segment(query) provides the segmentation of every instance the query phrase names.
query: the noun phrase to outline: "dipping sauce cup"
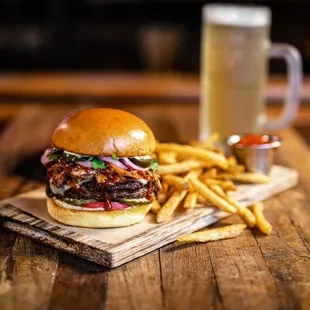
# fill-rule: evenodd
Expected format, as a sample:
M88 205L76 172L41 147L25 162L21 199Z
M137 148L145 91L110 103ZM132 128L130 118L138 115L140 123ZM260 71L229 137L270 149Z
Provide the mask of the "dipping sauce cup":
M281 138L277 136L273 135L261 134L235 134L225 138L224 143L226 148L226 152L235 156L239 164L243 164L248 172L259 172L268 175L274 162L274 153L277 148L281 146L282 142Z

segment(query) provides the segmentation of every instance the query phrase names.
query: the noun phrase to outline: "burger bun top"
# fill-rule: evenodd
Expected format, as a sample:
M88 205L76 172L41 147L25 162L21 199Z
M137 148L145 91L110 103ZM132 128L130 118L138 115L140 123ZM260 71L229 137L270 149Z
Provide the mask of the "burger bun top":
M121 157L128 157L149 155L154 152L156 143L153 133L146 123L136 116L124 111L115 109L99 108L94 108L75 112L67 116L56 128L52 136L52 142L55 147L74 153L95 156L110 156L114 154Z

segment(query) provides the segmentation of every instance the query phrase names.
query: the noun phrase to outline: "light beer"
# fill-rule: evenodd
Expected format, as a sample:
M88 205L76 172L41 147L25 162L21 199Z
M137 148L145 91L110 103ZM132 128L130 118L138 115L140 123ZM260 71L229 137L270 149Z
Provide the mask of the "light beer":
M258 10L244 9L240 11L238 6L234 12L234 8L217 10L211 6L206 7L203 13L204 22L202 32L201 71L200 133L200 140L205 139L210 133L218 132L221 138L234 133L257 132L262 128L264 121L264 102L267 73L267 62L269 39L269 29L270 17L267 10L262 9Z

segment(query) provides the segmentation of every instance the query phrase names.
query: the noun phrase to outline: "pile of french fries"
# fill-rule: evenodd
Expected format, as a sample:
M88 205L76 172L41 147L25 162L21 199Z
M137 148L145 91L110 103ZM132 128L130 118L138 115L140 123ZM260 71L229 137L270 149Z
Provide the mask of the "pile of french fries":
M178 207L182 207L186 209L192 209L201 204L210 204L223 211L233 214L237 214L242 218L246 225L241 224L231 225L217 229L212 229L201 232L197 232L186 236L180 237L178 240L182 242L197 241L203 242L235 237L241 233L247 226L259 228L262 232L269 235L271 233L272 227L265 218L262 211L263 207L261 203L256 204L251 210L243 206L229 196L229 192L237 190L234 182L249 183L266 183L270 179L264 174L245 172L245 167L237 163L236 157L225 157L224 151L214 145L218 139L218 134L213 134L204 142L193 141L188 145L184 145L173 143L157 143L156 152L159 165L159 173L162 179L162 191L158 192L157 199L152 205L151 211L156 214L156 219L159 224L171 218Z

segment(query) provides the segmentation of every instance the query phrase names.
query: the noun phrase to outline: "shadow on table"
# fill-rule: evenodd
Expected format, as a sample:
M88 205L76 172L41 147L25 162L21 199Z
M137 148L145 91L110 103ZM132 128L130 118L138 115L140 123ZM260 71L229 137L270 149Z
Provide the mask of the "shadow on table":
M64 268L69 270L75 273L82 274L94 274L106 272L112 270L108 268L86 260L65 252L60 251L59 258L60 268Z

